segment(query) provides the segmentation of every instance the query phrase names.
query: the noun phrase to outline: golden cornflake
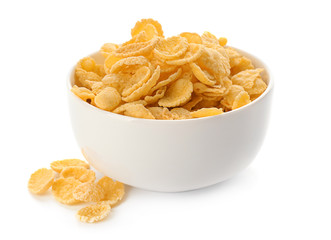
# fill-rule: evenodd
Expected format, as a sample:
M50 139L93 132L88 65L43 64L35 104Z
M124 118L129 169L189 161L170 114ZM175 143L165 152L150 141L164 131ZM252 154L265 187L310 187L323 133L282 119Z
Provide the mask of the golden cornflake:
M131 31L131 33L132 37L138 34L143 31L145 31L147 26L149 25L153 25L155 28L158 36L163 37L163 32L162 27L160 23L152 19L142 19L142 20L137 22L134 27Z
M107 57L117 49L119 48L119 45L112 43L107 43L103 45L100 50L101 54L105 57Z
M94 73L100 76L101 77L103 77L105 74L104 68L102 64L96 64L95 60L93 58L89 57L86 57L82 59L77 63L77 67L78 69L80 68L86 71L87 72Z
M95 97L94 93L90 90L84 87L79 87L76 85L74 85L71 90L73 93L84 101L90 103L94 103L94 99Z
M81 68L77 68L76 70L76 74L77 84L78 85L85 87L89 87L89 84L86 83L86 81L101 81L102 77L100 76L96 73L92 72L88 72L85 70Z
M156 69L159 65L160 69L160 73L172 73L176 71L178 67L179 66L174 65L170 65L168 64L163 60L161 60L157 58L154 58L150 59L150 61L154 69Z
M79 159L63 159L65 160L60 160L52 162L50 165L53 170L59 173L66 167L74 166L78 166L88 168L86 169L90 168L89 164L84 161L83 161Z
M89 87L89 84L85 82L87 81L101 81L102 78L105 74L105 70L103 65L97 64L96 64L94 59L90 57L86 57L82 59L77 63L77 65L75 75L76 75L77 85L84 87Z
M153 50L156 44L158 43L159 39L160 38L155 38L147 42L134 43L122 46L117 49L112 53L115 57L126 58L126 57L139 56L141 55L146 56L150 54Z
M215 85L212 87L207 86L204 84L199 82L195 82L193 86L194 86L194 92L198 95L205 97L222 97L225 93L227 88L220 85Z
M213 47L219 45L219 42L215 35L214 35L207 31L206 31L202 34L201 39L202 37L202 43L208 47L213 48L215 48Z
M186 51L188 47L188 44L187 39L179 36L175 36L165 39L160 39L153 52L157 57L163 60L168 60L175 59L183 55Z
M233 84L239 85L243 87L248 93L250 95L256 95L260 94L265 91L267 87L260 74L263 70L262 68L258 68L256 69L250 69L242 71L238 73L231 78Z
M168 109L169 108L157 107L149 107L148 109L152 114L155 118L155 119L166 120L173 120L173 116Z
M223 112L222 108L217 108L211 107L213 108L203 108L193 112L191 112L191 116L194 118L198 118L212 116L222 114Z
M137 100L139 101L129 102L131 103L126 103L120 106L114 110L113 109L113 113L122 114L132 105L141 104L144 106L148 104L147 103L145 100Z
M28 188L30 192L36 194L40 194L44 193L52 186L54 179L55 175L53 171L49 169L43 168L41 168L32 174L29 180L28 184Z
M112 65L111 70L110 68L110 73L129 72L129 73L132 71L125 71L129 69L137 69L134 67L140 67L146 65L148 65L149 62L148 59L143 56L136 56L134 57L129 57L121 59ZM132 68L133 67L135 68Z
M218 39L220 45L223 46L225 46L227 43L227 38L221 37Z
M249 69L254 69L254 67L250 59L247 58L238 53L235 49L228 47L224 49L225 50L229 58L229 62L231 69L231 75L234 75L242 71Z
M104 64L105 71L108 75L109 74L112 67L112 66L120 60L122 59L122 58L114 56L113 52L112 54L111 52L106 58Z
M91 72L93 72L95 70L96 64L94 59L90 57L86 57L82 59L78 62L77 66L80 67L86 71Z
M102 220L108 216L111 210L111 208L109 204L92 204L94 205L90 205L79 210L76 215L78 219L82 222L88 223L92 223L97 222Z
M183 104L183 108L184 108L190 111L193 108L200 102L204 99L203 98L202 96L194 95L193 96L189 102L184 105Z
M167 78L164 80L160 81L153 87L152 88L149 93L150 94L151 94L156 90L164 87L168 85L174 81L178 79L182 72L182 70L180 67L176 72L172 74Z
M129 78L125 87L123 90L122 95L123 96L125 97L130 95L131 94L145 83L147 82L151 75L151 70L150 68L146 66L142 66L134 73L133 73L132 77Z
M198 80L207 85L212 86L216 84L216 76L214 76L208 73L208 71L204 70L203 70L195 63L190 63L190 67L191 67L193 73Z
M176 59L174 60L170 60L166 61L167 64L172 65L183 65L197 60L202 54L204 50L204 48L202 45L193 43L190 43L188 47L188 49L183 58Z
M184 32L180 34L180 36L186 38L186 39L188 42L189 43L202 44L202 40L199 34L196 33Z
M102 80L103 85L115 88L121 95L123 91L127 86L127 84L130 78L132 77L131 74L125 73L111 73L107 75L106 75Z
M129 116L132 117L140 118L151 119L155 119L154 117L147 108L145 108L143 104L131 104L133 105L128 105L123 113L123 115Z
M124 184L120 182L116 181L114 181L110 178L106 176L104 176L99 180L97 184L103 189L105 194L103 199L101 200L108 201L110 202L106 202L112 206L113 206L119 202L123 197L125 193L125 191Z
M173 119L178 120L188 119L192 118L191 114L189 113L191 112L184 108L174 108L170 110L171 115L172 113Z
M95 97L94 102L95 100L95 105L101 109L109 111L115 110L114 109L120 104L121 100L121 96L117 90L115 88L111 87L106 87L98 93Z
M75 188L73 192L73 196L76 200L84 202L97 202L104 198L104 190L97 184L93 182L86 182L79 185Z
M217 100L206 98L208 97L202 97L202 100L194 106L193 110L195 110L203 108L211 108L215 106L218 106L220 102L220 101L216 99Z
M186 103L190 98L193 91L193 85L189 78L181 78L172 84L166 92L163 98L161 98L158 102L160 106L167 107L175 107L180 106Z
M217 49L207 48L203 48L205 49L202 54L200 58L195 62L200 68L204 70L210 74L210 76L214 76L216 79L225 77L229 76L230 72L230 66L228 58L220 53Z
M52 186L52 192L55 199L61 203L66 204L74 204L80 202L80 201L74 198L73 193L76 187L80 185L81 183L80 181L72 177L67 177L69 178L60 178L54 181L54 182Z
M238 108L247 104L251 102L249 95L244 89L242 86L236 85L232 85L229 90L227 94L222 100L221 103L224 106L228 109L232 110Z
M149 80L140 87L134 91L128 96L124 97L122 97L122 100L126 102L130 102L138 100L142 97L147 95L148 93L156 83L159 78L160 74L160 67L158 66Z
M64 178L72 177L78 180L83 183L84 182L94 182L95 178L95 172L91 170L85 168L83 167L73 166L71 167L66 167L61 171L60 176Z
M161 87L162 88L156 90L154 94L155 95L147 96L143 99L145 100L147 104L151 104L155 103L160 99L163 97L164 97L167 87L168 86L165 86Z
M96 95L102 91L106 86L103 82L91 82L91 89L92 93Z

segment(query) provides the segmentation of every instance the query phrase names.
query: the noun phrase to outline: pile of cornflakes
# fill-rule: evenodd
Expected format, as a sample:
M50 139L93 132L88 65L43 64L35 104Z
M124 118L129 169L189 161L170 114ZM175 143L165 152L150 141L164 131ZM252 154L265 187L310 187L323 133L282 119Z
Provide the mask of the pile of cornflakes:
M75 71L75 84L71 91L85 101L101 109L115 113L138 118L174 120L197 118L216 115L239 108L249 103L261 95L267 87L260 74L264 69L254 67L251 60L239 53L233 48L226 46L227 39L222 37L218 39L212 33L204 32L201 36L196 33L184 32L176 36L165 38L160 23L152 19L139 20L131 31L132 39L122 44L107 43L102 46L100 51L104 58L103 64L97 64L93 58L87 57L80 60Z
M54 198L61 203L70 205L73 204L94 202L94 204L84 207L77 212L78 219L83 222L91 223L99 221L105 218L109 215L111 208L119 204L123 197L125 192L124 186L121 182L115 181L106 176L102 177L98 182L95 182L96 179L95 172L89 169L91 167L85 162L78 159L67 159L63 160L55 161L51 163L51 169L42 168L33 173L30 178L28 184L28 188L32 194L43 194L51 187Z

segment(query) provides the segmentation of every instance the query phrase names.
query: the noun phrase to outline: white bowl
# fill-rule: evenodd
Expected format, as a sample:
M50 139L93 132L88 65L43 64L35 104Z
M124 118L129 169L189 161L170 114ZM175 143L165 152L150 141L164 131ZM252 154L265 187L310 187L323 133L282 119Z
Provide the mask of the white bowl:
M267 128L271 103L273 84L268 69L264 63L252 55L237 49L240 53L252 59L254 65L265 69L262 76L268 86L266 90L259 98L247 105L238 109L215 116L203 118L183 120L152 120L135 118L116 114L99 109L83 101L72 93L70 89L74 82L74 68L72 69L68 83L69 106L73 131L79 146L89 163L96 169L105 175L132 186L149 190L165 192L176 192L196 189L212 185L228 179L248 166L256 156L263 142ZM90 55L100 62L103 57L98 53Z

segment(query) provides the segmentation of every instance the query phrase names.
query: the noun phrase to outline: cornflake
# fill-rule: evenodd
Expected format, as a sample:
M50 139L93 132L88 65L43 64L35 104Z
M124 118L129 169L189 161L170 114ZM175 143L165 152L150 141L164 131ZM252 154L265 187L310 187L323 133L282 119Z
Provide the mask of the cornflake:
M224 37L218 37L207 31L201 34L190 32L183 32L175 36L165 37L160 23L152 19L141 19L131 30L131 38L122 43L106 43L101 47L100 52L104 57L104 61L96 62L92 57L85 57L78 62L75 72L75 84L71 91L84 101L98 108L118 114L139 118L165 120L178 120L201 117L210 116L242 107L259 97L266 90L267 85L261 74L263 69L255 67L251 59L241 54L234 48L227 46L228 40ZM243 87L243 92L237 86Z
M60 176L64 178L72 177L78 180L83 183L84 182L94 182L95 178L95 172L91 170L87 169L83 167L76 166L72 166L70 167L66 167L61 171Z
M151 112L155 119L169 120L173 120L173 114L171 114L169 110L167 109L169 108L157 107L150 107L147 109Z
M109 215L111 208L119 204L125 193L124 184L105 176L95 183L95 172L88 169L89 165L83 161L78 159L67 159L59 161L55 161L51 163L52 168L61 174L55 174L54 170L43 168L38 170L31 175L28 184L29 191L34 194L41 194L46 192L51 187L54 198L61 203L69 205L85 202L95 202L95 204L87 206L79 210L76 215L80 221L90 223L101 221ZM135 105L143 105L141 102ZM90 63L86 59L86 64ZM135 104L130 103L130 107Z
M120 182L116 181L114 181L110 178L106 176L104 176L99 180L97 184L104 190L104 197L102 200L111 205L112 206L113 206L119 202L123 197L125 193L125 191L124 184Z
M104 198L104 191L100 186L93 182L85 182L76 187L73 192L73 196L76 200L84 202L97 202Z
M161 98L158 102L160 106L167 107L175 107L180 106L186 103L190 98L193 91L193 85L189 78L181 78L171 85L170 86L169 88L166 92L163 98Z
M143 31L145 31L147 26L149 25L153 25L156 31L157 36L163 37L163 32L162 27L160 23L152 19L142 19L142 20L137 22L134 27L131 31L131 33L132 37L133 37Z
M187 39L179 36L175 36L165 39L161 39L155 47L154 52L153 50L154 55L163 60L169 60L178 58L185 53L188 47L188 44Z
M103 89L95 96L95 97L94 101L96 106L104 110L110 111L114 109L120 104L121 100L121 96L115 88L111 87L107 87Z
M202 40L199 34L196 33L184 32L180 34L180 36L186 38L186 39L188 42L189 43L202 44Z
M109 204L104 204L106 203L102 204L96 204L90 205L79 210L76 215L78 219L82 222L89 223L94 223L102 220L108 216L111 210L111 208Z
M242 71L238 73L231 78L233 84L239 85L242 86L249 95L259 95L264 92L267 87L260 74L263 70L262 68L258 68L256 69L250 69Z
M53 171L49 169L43 168L41 168L32 174L29 180L28 185L28 189L29 189L31 193L37 194L41 194L46 192L52 185L54 180L55 175Z
M172 113L173 119L178 120L188 119L192 118L191 114L189 113L191 112L184 108L174 108L170 110L171 115Z
M211 116L218 115L223 113L223 110L221 109L210 107L212 108L202 108L196 111L192 112L191 113L191 114L193 118L198 118Z
M60 178L55 181L52 186L52 192L55 199L61 203L66 204L73 204L81 202L75 198L74 199L73 193L76 187L78 187L81 183L80 181L72 177L67 177L69 178Z
M244 89L242 86L236 85L232 85L229 90L227 94L222 100L221 103L224 106L228 109L233 110L238 108L247 104L251 101L249 95Z
M90 168L89 164L84 161L83 161L79 159L63 159L65 160L60 160L52 162L50 165L53 170L59 173L66 167L75 166L80 166L88 169L89 168Z

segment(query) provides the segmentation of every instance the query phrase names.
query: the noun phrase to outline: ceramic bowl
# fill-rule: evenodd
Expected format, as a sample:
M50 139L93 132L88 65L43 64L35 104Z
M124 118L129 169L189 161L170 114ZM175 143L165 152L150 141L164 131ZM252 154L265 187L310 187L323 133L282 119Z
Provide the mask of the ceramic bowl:
M135 118L116 114L99 109L83 101L72 93L70 89L74 83L74 67L71 72L67 84L70 112L73 131L79 146L87 160L92 166L103 174L129 185L142 189L165 192L176 192L197 189L212 185L228 179L244 169L252 162L259 150L266 134L272 97L273 82L269 74L269 70L263 62L252 55L237 49L242 54L250 58L255 66L265 68L262 77L268 86L265 92L258 98L244 107L216 116L184 120L152 120ZM98 52L90 55L95 58L97 62L104 58Z

